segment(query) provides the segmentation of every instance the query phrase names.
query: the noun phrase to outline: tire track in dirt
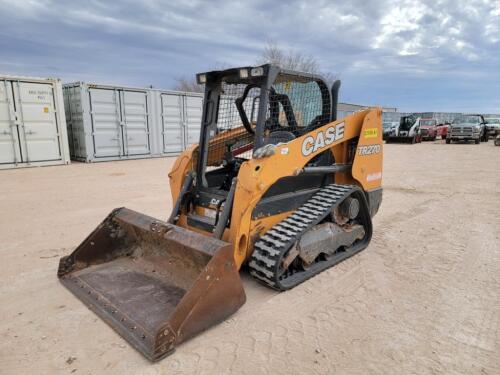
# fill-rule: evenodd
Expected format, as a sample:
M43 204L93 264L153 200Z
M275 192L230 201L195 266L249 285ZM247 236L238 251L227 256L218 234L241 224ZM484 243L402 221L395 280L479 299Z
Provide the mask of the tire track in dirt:
M13 213L0 227L4 232L1 250L4 262L0 278L0 365L6 373L68 374L74 369L77 374L229 374L495 374L500 373L499 342L500 281L499 216L492 200L498 198L500 180L497 173L497 149L483 144L471 150L466 144L450 147L421 144L414 146L387 146L384 151L384 201L374 221L375 230L372 242L366 250L286 293L268 291L243 274L248 301L234 316L179 347L173 355L154 365L147 361L56 282L57 255L76 244L115 206L126 205L156 217L166 217L169 197L165 182L165 161L151 160L84 166L18 171L23 179L5 179L6 190L13 193L20 189L21 195L1 202L3 210ZM50 193L55 185L64 182L68 187L56 197ZM440 171L429 168L436 160L440 161ZM117 172L126 174L118 177L104 177ZM65 363L71 355L77 358L72 364ZM81 195L81 186L88 186L87 194Z

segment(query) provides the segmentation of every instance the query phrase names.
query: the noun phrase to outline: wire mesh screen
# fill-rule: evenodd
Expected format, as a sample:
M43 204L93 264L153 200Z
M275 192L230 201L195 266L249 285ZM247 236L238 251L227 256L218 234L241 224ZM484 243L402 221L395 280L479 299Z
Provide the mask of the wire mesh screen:
M246 116L252 127L255 126L258 110L258 100L260 93L260 87L249 87L245 84L229 84L223 81L222 86L222 93L219 99L219 104L217 120L217 128L214 134L210 134L210 138L207 158L208 160L207 165L212 167L221 165L225 155L229 152L235 157L247 159L251 158L254 138L254 134L249 132L243 125L243 121L237 107L237 100L244 99L241 104Z
M217 167L223 164L223 160L228 156L237 158L250 159L252 155L255 135L244 128L242 115L238 110L237 102L241 103L241 110L248 121L250 126L254 128L259 120L264 128L264 144L273 143L287 142L311 130L328 123L330 119L330 95L321 91L329 89L324 85L320 85L315 81L304 78L286 75L280 75L269 91L267 114L265 119L257 119L260 101L260 88L241 84L222 82L222 92L219 98L217 121L217 129L209 135L210 139L207 158L207 167Z
M330 104L329 99L324 102L322 98L329 98L329 93L323 93L322 90L328 90L326 86L319 86L316 81L306 80L301 81L285 76L279 76L276 82L272 87L269 94L269 101L268 118L266 122L266 129L268 134L272 137L272 133L278 131L283 131L291 133L295 137L302 135L304 133L329 122L330 118ZM286 141L286 137L281 137Z

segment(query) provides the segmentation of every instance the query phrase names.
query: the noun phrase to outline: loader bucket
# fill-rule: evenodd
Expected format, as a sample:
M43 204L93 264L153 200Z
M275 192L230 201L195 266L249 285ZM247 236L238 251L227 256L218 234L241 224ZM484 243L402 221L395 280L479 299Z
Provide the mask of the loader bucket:
M228 317L242 306L246 299L241 280L233 258L232 247L229 243L193 232L172 224L165 223L125 208L115 209L69 256L61 258L57 275L65 286L139 351L152 361L158 360L173 351L178 344Z

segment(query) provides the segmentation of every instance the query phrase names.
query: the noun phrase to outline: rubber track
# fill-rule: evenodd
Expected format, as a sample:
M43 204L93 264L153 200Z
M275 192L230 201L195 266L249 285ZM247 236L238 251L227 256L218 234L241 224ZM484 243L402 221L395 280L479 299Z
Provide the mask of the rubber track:
M251 275L259 281L275 289L282 290L290 288L279 285L278 275L279 263L285 254L302 235L330 214L332 209L339 204L359 187L348 185L331 184L321 189L291 215L287 218L274 226L261 237L254 245L254 250L249 265ZM297 284L315 275L315 272L309 272L309 275L305 275L304 279L300 280Z

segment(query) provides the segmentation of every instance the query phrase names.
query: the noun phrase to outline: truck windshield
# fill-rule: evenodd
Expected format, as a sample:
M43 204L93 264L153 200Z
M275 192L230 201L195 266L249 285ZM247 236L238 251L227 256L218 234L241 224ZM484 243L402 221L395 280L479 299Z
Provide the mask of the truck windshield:
M486 120L488 124L500 124L500 119L495 118L493 119L491 118Z
M455 118L452 123L455 124L463 124L461 123L474 124L479 123L479 117L477 116L459 116Z
M421 120L420 123L420 125L425 126L431 126L435 124L434 120Z

